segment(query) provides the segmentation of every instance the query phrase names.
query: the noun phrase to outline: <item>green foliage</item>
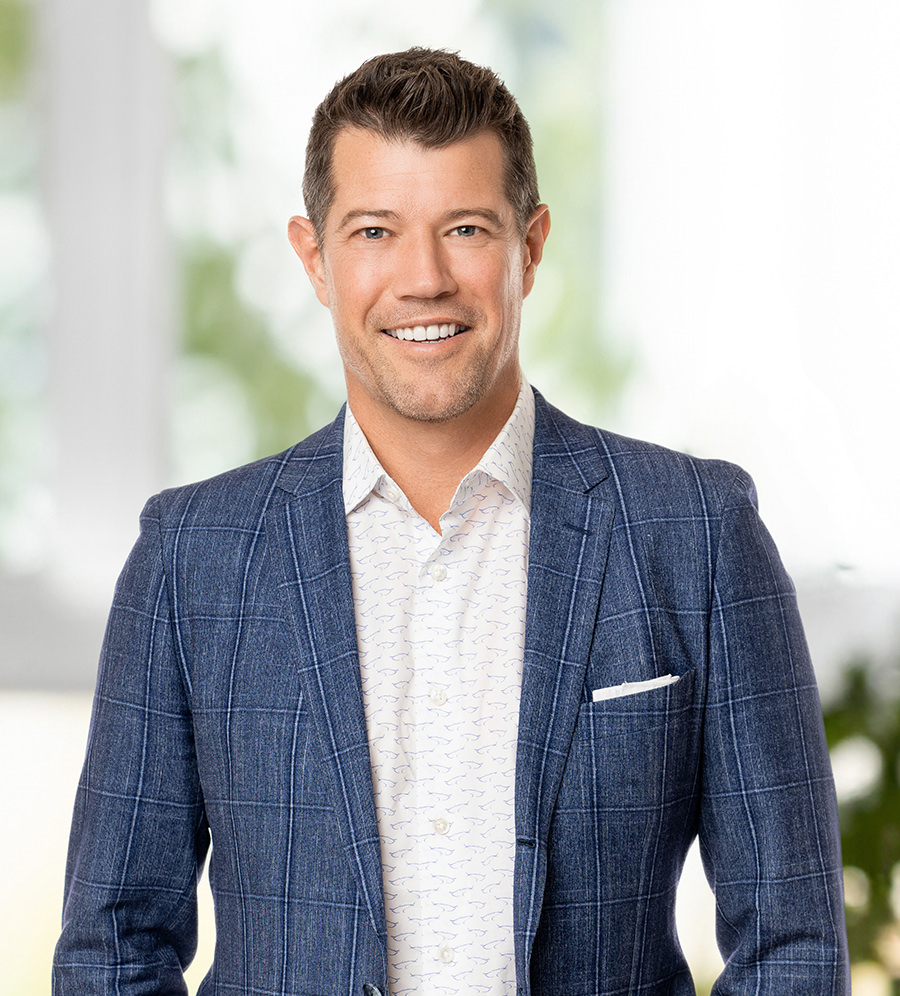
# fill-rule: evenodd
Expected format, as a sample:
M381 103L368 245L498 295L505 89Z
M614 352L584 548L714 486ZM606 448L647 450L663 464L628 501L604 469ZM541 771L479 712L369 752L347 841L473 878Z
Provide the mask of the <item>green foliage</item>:
M186 355L214 358L242 388L253 417L256 440L256 456L262 456L286 448L315 428L306 424L306 413L310 399L320 390L313 379L280 354L262 316L252 311L239 297L235 288L235 255L229 248L207 243L188 245L183 258L183 315L184 331L183 350Z
M531 354L560 371L559 380L581 397L589 399L596 410L583 414L596 419L616 401L631 370L631 363L611 341L601 315L601 286L603 206L599 197L603 165L603 134L601 76L599 70L602 36L601 6L591 0L560 0L550 7L539 0L485 0L486 11L502 23L503 33L520 59L516 76L507 80L528 118L534 141L542 198L550 207L553 225L538 279L536 294L544 294L548 283L555 285Z
M0 100L10 99L21 95L24 89L32 56L32 13L29 5L23 0L0 0Z
M197 161L213 161L231 164L236 160L230 113L234 100L234 87L219 49L212 49L197 55L177 60L177 99L175 103L178 130L177 143L180 155Z
M884 949L890 932L899 930L891 900L892 875L900 866L900 664L899 660L875 688L870 667L858 661L846 670L843 690L836 704L824 712L828 748L833 749L852 737L865 737L878 751L881 758L880 775L867 793L840 802L841 837L844 865L858 869L865 875L868 895L865 902L847 906L848 935L852 964L866 961L885 962ZM900 995L900 979L894 978L892 992ZM892 693L886 695L879 689L892 688Z
M209 359L232 386L238 385L249 410L256 458L284 449L319 426L309 424L309 407L328 407L321 385L281 350L270 330L268 317L241 299L236 282L237 261L248 234L227 224L220 231L214 201L207 199L206 189L223 170L240 171L235 136L235 89L219 50L213 49L177 62L177 138L175 160L187 192L187 208L181 224L182 243L180 256L182 356Z
M44 377L43 344L36 335L39 305L37 287L42 274L35 231L39 224L36 211L31 210L37 201L37 148L34 112L27 87L33 59L33 9L26 0L0 0L0 198L5 249L9 255L4 263L0 293L0 559L6 556L22 542L19 514L28 512L28 490L39 473L41 446L41 392Z

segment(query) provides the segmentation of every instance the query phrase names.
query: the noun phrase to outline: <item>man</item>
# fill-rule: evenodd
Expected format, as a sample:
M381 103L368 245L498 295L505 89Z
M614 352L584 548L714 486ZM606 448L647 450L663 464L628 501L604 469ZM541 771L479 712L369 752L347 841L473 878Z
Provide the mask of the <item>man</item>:
M303 186L309 218L292 218L289 235L320 300L332 311L349 403L335 422L281 456L152 499L119 584L104 646L89 747L74 816L63 929L55 964L55 992L178 993L196 942L195 884L212 835L211 882L216 906L217 956L201 991L249 994L485 994L682 996L695 991L673 929L675 890L686 851L697 834L717 902L722 994L836 994L848 991L835 805L815 686L789 581L756 512L752 486L744 472L580 425L550 406L521 379L517 348L520 313L541 259L550 219L538 196L528 128L513 98L492 73L443 52L415 50L373 59L335 87L314 116Z

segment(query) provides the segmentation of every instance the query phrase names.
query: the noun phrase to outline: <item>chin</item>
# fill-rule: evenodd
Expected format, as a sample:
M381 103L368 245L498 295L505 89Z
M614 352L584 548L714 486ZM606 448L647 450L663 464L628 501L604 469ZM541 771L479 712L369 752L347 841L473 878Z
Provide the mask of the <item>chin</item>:
M475 390L460 392L452 397L418 396L413 391L400 395L385 395L384 400L400 416L409 420L424 423L444 423L463 416L480 400L481 393Z

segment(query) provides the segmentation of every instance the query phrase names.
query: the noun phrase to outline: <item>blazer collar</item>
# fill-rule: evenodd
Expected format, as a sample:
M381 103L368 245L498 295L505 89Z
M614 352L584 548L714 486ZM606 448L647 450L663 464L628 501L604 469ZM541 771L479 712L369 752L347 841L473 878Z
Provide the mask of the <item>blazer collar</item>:
M313 494L332 484L336 478L339 491L341 485L344 419L346 410L346 403L333 421L297 444L290 450L277 484L284 491L295 496Z
M598 430L578 422L550 404L539 392L535 390L535 430L533 475L547 485L556 486L578 493L587 494L610 474L598 444Z

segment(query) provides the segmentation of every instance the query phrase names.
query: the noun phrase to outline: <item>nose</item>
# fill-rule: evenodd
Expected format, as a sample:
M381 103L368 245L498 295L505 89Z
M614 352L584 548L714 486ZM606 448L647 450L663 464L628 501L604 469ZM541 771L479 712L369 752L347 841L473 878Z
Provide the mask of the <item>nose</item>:
M394 277L394 293L397 298L436 298L454 294L458 289L452 270L450 258L439 236L428 233L416 234L409 233L404 239L397 261L397 268Z

